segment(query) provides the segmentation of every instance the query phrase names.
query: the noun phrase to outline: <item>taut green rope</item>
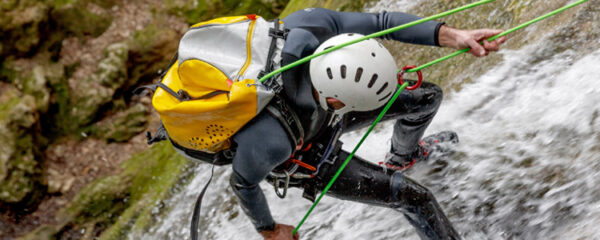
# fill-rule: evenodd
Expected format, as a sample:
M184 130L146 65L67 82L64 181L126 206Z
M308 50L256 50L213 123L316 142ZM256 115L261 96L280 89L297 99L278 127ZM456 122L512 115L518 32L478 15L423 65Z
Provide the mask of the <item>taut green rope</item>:
M581 0L568 5L563 7L546 14L517 26L512 28L492 37L488 38L487 41L492 41L511 33L526 27L530 25L545 19L551 16L553 16L566 10L588 1L589 0ZM460 50L443 57L427 63L412 69L406 70L406 72L415 72L436 64L454 57L467 52L471 49L469 47L464 49Z
M339 49L362 41L381 36L397 31L417 25L428 21L440 18L446 16L468 9L484 4L495 1L496 0L482 0L457 8L441 13L401 25L381 31L347 42L325 50L321 52L305 57L287 65L276 70L260 78L259 81L262 82L280 73L307 62L317 57Z
M392 28L371 34L360 38L325 50L294 62L266 75L258 81L262 81L261 82L279 73L311 60L312 59L322 55L361 41L385 35L399 30L417 25L428 21L446 16L490 2L495 0L483 0L457 8L435 15L415 21ZM405 89L408 84L404 83L403 85L399 85L399 88L384 108L375 121L368 130L345 161L340 167L328 184L324 189L300 222L296 227L293 232L294 235L306 220L311 213L336 180L370 133L379 121L380 121L399 95Z

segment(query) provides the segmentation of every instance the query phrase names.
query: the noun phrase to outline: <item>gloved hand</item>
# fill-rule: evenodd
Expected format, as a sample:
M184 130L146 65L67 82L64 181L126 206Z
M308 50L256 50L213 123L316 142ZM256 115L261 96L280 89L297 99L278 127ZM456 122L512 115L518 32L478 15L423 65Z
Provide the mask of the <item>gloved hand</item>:
M264 240L298 240L299 238L299 234L297 233L292 236L292 233L294 229L294 227L288 225L280 224L275 224L275 227L273 231L269 231L265 230L259 233L263 236Z
M440 29L438 35L439 39L438 40L440 46L458 49L471 48L469 53L477 57L487 56L490 51L499 51L499 45L506 41L506 35L493 41L489 42L486 39L501 33L504 30L492 29L484 29L466 30L456 29L443 25ZM479 44L483 41L483 45Z

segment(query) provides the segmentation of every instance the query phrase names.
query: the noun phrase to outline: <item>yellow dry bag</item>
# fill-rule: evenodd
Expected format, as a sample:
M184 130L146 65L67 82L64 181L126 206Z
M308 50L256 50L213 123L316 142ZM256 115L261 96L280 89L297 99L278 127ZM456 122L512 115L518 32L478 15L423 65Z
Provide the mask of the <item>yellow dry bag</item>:
M176 59L157 85L152 100L152 104L159 114L169 138L180 152L190 158L186 152L193 151L214 154L231 147L230 137L234 134L259 113L269 102L276 93L269 87L257 81L259 77L279 67L285 32L280 21L269 22L255 15L219 18L194 25L185 33L180 42ZM272 82L281 85L281 78L272 78Z

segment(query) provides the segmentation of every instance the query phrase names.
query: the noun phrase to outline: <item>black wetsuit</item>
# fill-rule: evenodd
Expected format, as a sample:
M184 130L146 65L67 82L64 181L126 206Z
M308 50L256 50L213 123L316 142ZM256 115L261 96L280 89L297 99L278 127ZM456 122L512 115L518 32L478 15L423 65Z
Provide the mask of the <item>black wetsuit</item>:
M422 239L457 239L458 235L449 222L431 193L424 187L399 172L395 173L355 156L350 162L328 193L337 198L394 208L401 211L416 229ZM267 202L258 184L268 176L271 171L289 159L292 152L292 145L287 133L276 119L264 110L233 137L237 146L233 162L234 173L231 179L231 184L245 212L259 231L273 228L274 224ZM344 33L359 33L365 35L415 20L419 17L403 13L393 13L383 12L378 14L338 12L317 8L298 11L283 19L286 28L290 29L282 54L282 66L311 54L324 41L333 36ZM407 153L413 151L436 112L442 99L442 90L432 83L424 83L417 91L404 91L385 116L384 120L397 119L392 140L392 147L396 153ZM304 129L307 142L327 142L331 137L331 126L327 126L329 113L320 108L314 98L307 63L283 73L284 91L283 97L299 116ZM384 38L411 43L429 45L437 45L437 34L442 23L429 22L384 36ZM338 151L336 161L332 164L324 164L315 178L308 180L304 186L311 187L313 191L321 191L348 155L346 151ZM349 112L342 121L343 133L370 125L382 109L378 109L368 112ZM368 186L359 189L355 186Z

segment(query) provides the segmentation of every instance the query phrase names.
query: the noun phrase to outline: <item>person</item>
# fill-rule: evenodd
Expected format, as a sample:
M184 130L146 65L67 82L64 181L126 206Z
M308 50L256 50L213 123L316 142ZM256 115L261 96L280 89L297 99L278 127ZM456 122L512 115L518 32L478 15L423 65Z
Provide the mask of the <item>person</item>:
M313 166L319 166L317 171L311 171L315 176L304 180L295 185L303 188L309 199L323 189L350 153L341 150L341 143L335 136L370 125L383 108L381 104L375 108L352 111L352 106L359 110L361 101L350 107L352 97L330 96L314 84L324 79L312 79L311 65L316 59L282 73L283 84L282 99L298 117L304 136L303 150L296 151L287 131L277 119L266 111L262 112L232 137L237 148L232 163L233 172L230 182L242 208L262 237L269 240L298 239L298 234L292 236L293 227L274 221L259 183L267 178L273 180L272 172L283 167L292 155ZM442 99L442 91L437 85L425 82L421 87L413 91L403 91L382 120L395 120L391 148L383 164L378 165L355 155L327 193L337 198L396 209L403 213L422 239L459 239L460 237L429 190L403 174L402 170L416 161L423 161L436 150L439 142L458 142L457 136L452 132L442 132L422 139L424 132L436 113ZM282 20L289 31L282 52L281 66L286 65L311 54L328 39L341 34L369 34L419 19L413 15L397 12L366 13L348 12L339 12L318 8L310 8L295 12ZM499 50L499 45L505 41L505 36L489 43L484 40L502 31L489 29L463 30L449 27L443 23L431 21L386 35L382 38L415 44L446 47L457 49L471 48L469 52L476 57L486 56L490 52ZM361 56L351 56L352 44L347 51L337 50L346 55L339 61L372 61ZM329 151L331 157L323 160L324 151ZM341 84L337 90L342 92L348 88ZM364 71L378 72L378 70L365 67ZM312 67L323 70L326 65ZM395 90L391 85L386 91ZM384 103L391 97L386 96Z

